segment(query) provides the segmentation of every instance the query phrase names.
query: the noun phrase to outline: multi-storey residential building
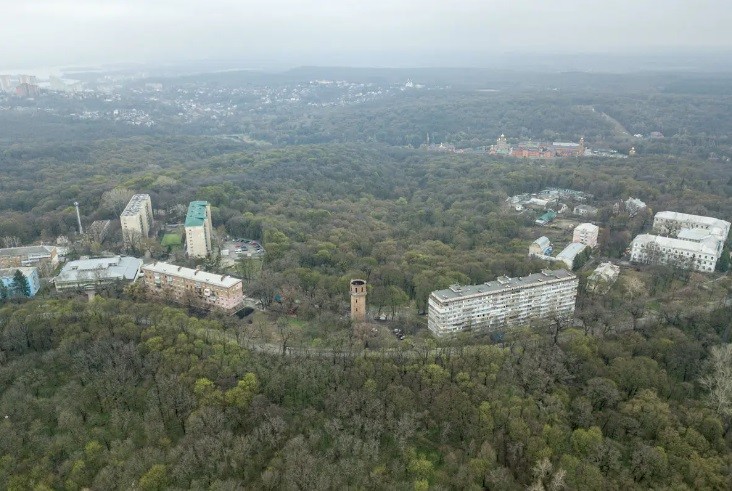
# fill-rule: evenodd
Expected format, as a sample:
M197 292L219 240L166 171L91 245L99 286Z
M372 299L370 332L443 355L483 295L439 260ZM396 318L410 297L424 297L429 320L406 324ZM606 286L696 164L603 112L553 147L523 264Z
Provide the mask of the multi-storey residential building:
M645 234L639 234L631 244L631 261L639 263L654 264L669 264L686 269L693 269L704 272L713 272L721 253L721 242L717 237L711 236L706 240L696 241Z
M0 268L9 268L25 266L37 266L42 274L50 274L58 265L59 261L57 248L53 246L39 245L41 246L34 246L16 247L0 249Z
M584 244L593 248L597 246L597 243L599 231L599 227L590 223L583 223L575 227L573 234L573 242Z
M189 257L207 257L211 252L212 248L211 235L212 231L211 212L210 204L206 201L192 201L189 206L185 222L186 240L186 250Z
M705 230L725 241L729 233L730 227L730 222L711 217L701 216L668 211L657 212L654 218L653 229L658 233L663 234L667 234L676 236L682 229L700 229Z
M208 309L218 309L228 312L234 312L240 308L244 299L241 279L182 267L167 263L157 262L157 263L142 266L143 282L149 295L168 299L183 304L190 302L197 306Z
M64 290L79 289L92 290L98 286L113 283L117 281L134 281L138 276L143 260L132 257L122 256L115 256L108 258L82 259L66 263L59 274L53 281L57 290Z
M124 242L126 247L130 247L138 245L140 240L148 236L153 224L153 214L150 195L146 194L136 194L131 198L120 217L121 224Z
M26 296L21 292L16 291L15 276L17 271L20 271L26 279L29 287L29 297L33 297L38 291L40 287L40 280L38 270L36 267L17 267L15 268L10 268L0 269L0 282L4 287L4 294L8 297L19 297Z
M578 284L577 276L563 269L552 271L545 271L518 278L500 277L495 281L483 284L466 286L454 285L447 289L431 292L428 303L428 327L437 336L458 332L467 329L492 329L522 325L532 322L542 322L560 320L565 321L573 315Z

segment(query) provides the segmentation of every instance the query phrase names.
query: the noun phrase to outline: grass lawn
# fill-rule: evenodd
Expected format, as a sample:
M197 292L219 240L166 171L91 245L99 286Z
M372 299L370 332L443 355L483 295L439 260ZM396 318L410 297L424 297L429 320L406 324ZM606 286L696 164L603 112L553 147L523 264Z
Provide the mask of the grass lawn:
M169 233L171 234L165 234L162 239L161 245L165 247L170 246L178 246L182 245L182 238L180 234Z

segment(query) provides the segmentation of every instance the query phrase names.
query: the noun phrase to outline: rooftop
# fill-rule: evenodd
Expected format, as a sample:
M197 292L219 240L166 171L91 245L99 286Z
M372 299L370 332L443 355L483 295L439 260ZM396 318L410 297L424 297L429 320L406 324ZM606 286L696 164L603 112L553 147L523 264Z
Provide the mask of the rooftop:
M210 204L206 201L194 201L190 202L185 222L186 227L202 226L207 218L207 206Z
M714 255L717 253L717 249L711 243L717 244L719 240L715 239L709 241L695 242L693 241L647 234L640 234L632 241L632 246L640 245L645 246L654 242L660 247L665 247L682 250L690 252Z
M150 196L147 194L137 194L132 197L123 211L121 216L133 216L139 213L142 208L147 201L150 200Z
M468 285L466 286L454 285L447 289L431 292L440 301L447 301L471 296L491 293L518 288L537 286L547 282L564 279L575 278L575 275L564 269L550 271L544 271L517 278L500 277L493 281L477 285Z
M12 277L16 271L20 270L23 274L23 275L27 277L33 274L33 270L37 271L37 267L14 267L8 268L0 269L0 278L5 277Z
M173 264L161 262L157 262L143 266L141 270L145 271L179 277L186 279L200 282L220 287L227 288L231 287L237 284L241 284L241 279L226 275L221 275L179 266Z
M584 250L587 246L581 243L573 242L568 245L557 255L557 259L574 259L575 256Z
M533 242L535 243L542 247L545 247L550 245L550 241L546 236L542 236L537 239Z
M589 223L584 223L580 224L575 227L575 231L579 231L594 232L599 231L599 227L593 224Z
M670 211L662 211L655 214L656 219L661 218L661 219L677 221L688 222L720 227L729 230L730 222L729 222L712 217L701 216Z
M63 268L55 280L56 283L60 283L92 281L121 279L126 280L134 280L136 277L142 264L142 260L137 258L124 256L116 256L108 258L85 259L68 262Z
M0 256L36 255L50 255L52 250L56 246L36 245L34 246L29 246L8 248L0 249Z

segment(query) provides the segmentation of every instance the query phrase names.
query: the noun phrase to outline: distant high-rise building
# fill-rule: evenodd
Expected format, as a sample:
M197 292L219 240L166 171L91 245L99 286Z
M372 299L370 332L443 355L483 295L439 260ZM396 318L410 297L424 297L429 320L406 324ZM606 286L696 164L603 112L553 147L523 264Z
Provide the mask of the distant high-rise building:
M17 84L13 83L11 75L0 75L0 89L4 92L10 92L14 91Z
M148 194L136 194L131 198L120 217L124 243L126 247L137 246L142 238L147 238L152 227L153 223L153 214L152 210L151 199Z
M189 206L185 222L186 240L186 250L189 257L206 257L212 252L212 233L211 210L210 204L206 201L192 201Z

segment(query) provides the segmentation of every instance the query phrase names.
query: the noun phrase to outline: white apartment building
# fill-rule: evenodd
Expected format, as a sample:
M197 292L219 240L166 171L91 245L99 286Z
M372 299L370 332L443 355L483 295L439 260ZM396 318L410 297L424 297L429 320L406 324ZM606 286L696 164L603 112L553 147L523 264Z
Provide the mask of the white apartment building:
M167 263L158 262L143 266L141 270L143 282L147 287L146 291L148 295L166 298L182 304L190 301L206 309L217 309L229 312L234 312L240 308L244 300L242 285L242 280L228 275L221 275L182 267Z
M212 241L211 237L212 233L211 210L210 204L206 201L192 201L189 206L185 222L186 240L186 250L189 257L206 257L212 252Z
M140 240L148 237L153 224L153 214L150 195L146 194L137 194L132 197L123 211L120 217L123 239L126 247L138 245Z
M649 234L639 234L631 244L631 261L639 263L654 264L671 264L688 269L693 269L703 272L713 272L721 254L722 242L718 237L707 234L706 239L694 240L658 236ZM698 239L699 235L693 230L684 230L679 234L686 236L692 235Z
M597 246L599 227L590 223L583 223L575 227L573 234L573 242L583 244L593 248Z
M556 319L565 320L573 316L578 285L578 278L566 269L551 271L545 271L518 278L500 277L495 281L477 285L464 286L454 285L447 289L431 292L428 303L428 327L437 336L454 333L468 329L492 329L523 325L533 321L550 321Z
M730 228L730 222L715 218L668 211L657 212L654 218L653 228L657 233L675 235L682 229L700 229L705 230L719 237L722 241L726 241Z

